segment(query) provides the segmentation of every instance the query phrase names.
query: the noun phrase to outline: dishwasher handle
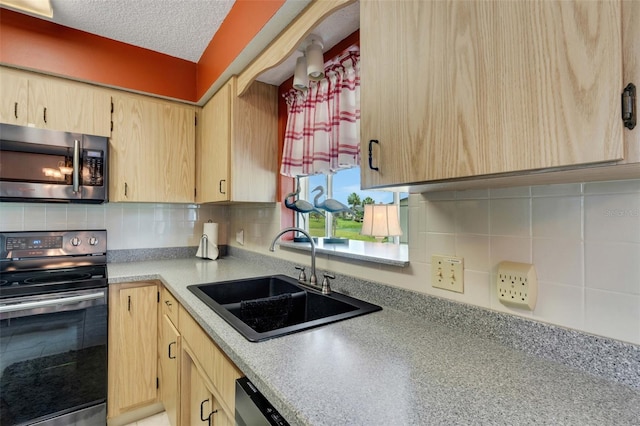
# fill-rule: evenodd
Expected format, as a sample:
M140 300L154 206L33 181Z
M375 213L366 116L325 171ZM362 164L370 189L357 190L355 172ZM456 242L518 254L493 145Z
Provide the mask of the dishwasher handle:
M75 304L87 301L101 299L105 297L105 291L100 291L100 292L78 295L47 300L31 301L4 305L0 305L0 313L5 313L21 311L30 309L43 308L66 305Z

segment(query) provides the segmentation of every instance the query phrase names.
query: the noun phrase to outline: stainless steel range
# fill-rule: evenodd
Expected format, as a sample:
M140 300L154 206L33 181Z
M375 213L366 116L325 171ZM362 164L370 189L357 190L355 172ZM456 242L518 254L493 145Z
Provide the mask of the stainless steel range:
M108 297L106 255L106 230L84 231L12 232L0 232L0 425L106 425L107 370L107 305Z

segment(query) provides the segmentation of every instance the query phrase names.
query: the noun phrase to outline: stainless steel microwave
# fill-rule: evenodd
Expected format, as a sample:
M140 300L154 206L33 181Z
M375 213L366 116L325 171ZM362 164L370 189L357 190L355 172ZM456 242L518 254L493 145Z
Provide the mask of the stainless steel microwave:
M108 138L97 136L47 130L4 124L0 124L0 201L66 202L83 203L102 203L107 201L108 153Z

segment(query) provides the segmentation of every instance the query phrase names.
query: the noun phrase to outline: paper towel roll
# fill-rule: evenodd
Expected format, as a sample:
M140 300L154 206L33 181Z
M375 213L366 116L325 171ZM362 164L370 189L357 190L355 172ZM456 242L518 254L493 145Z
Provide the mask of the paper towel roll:
M208 241L217 246L218 242L218 224L216 223L208 222L203 224L203 235L207 235Z
M206 222L203 227L203 234L200 240L199 246L197 251L196 256L205 259L209 259L213 260L217 259L219 252L217 245L218 235L218 223Z

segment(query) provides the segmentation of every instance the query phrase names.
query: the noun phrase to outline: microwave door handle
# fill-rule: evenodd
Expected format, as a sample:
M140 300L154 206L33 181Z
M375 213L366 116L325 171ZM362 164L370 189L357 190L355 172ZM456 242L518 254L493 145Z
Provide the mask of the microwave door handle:
M73 183L73 192L77 194L80 190L80 152L79 141L74 139L73 163L73 173L72 177Z

